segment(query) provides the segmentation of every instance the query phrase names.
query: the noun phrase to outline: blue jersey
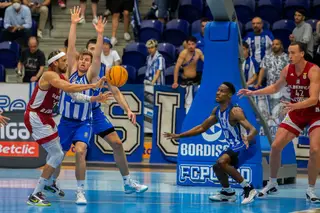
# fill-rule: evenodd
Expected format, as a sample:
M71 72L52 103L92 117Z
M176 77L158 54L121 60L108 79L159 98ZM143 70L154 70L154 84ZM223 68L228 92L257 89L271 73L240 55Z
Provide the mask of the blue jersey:
M106 72L106 65L102 63L101 63L99 75L99 78L103 78L101 77L105 76ZM103 89L101 88L99 89L97 89L93 91L93 95L95 96L99 95L100 91L101 93ZM94 102L96 103L93 103L93 109L94 109L101 106L102 105L98 102Z
M229 148L238 147L243 147L241 146L245 144L244 143L241 136L241 128L242 128L238 122L236 125L232 126L229 121L231 111L234 106L233 104L229 104L228 108L226 110L222 111L220 111L220 106L218 106L215 115L216 113L216 118L217 118L219 122L225 138L229 144Z
M59 107L60 114L64 117L71 119L85 121L90 119L91 117L92 109L91 103L79 103L74 101L66 92L62 92ZM71 75L69 79L70 83L79 84L90 84L89 80L88 80L86 75L79 76L77 71ZM84 94L90 96L92 96L93 92L93 90L88 90L81 92Z

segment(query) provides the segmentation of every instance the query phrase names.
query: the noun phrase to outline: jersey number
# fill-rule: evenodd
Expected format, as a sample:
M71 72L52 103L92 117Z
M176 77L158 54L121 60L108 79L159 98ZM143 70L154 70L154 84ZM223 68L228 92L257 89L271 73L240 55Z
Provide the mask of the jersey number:
M295 90L295 95L298 97L303 97L304 95L304 91L302 90Z

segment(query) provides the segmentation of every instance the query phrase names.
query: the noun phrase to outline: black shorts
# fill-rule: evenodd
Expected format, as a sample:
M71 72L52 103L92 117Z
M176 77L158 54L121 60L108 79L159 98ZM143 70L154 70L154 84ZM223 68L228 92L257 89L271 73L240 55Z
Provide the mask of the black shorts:
M100 1L98 0L91 0L92 3L98 3ZM80 2L86 2L88 0L80 0Z
M122 13L123 11L127 11L132 12L133 10L134 4L134 0L107 0L107 6L109 10L110 10L112 14L117 13Z

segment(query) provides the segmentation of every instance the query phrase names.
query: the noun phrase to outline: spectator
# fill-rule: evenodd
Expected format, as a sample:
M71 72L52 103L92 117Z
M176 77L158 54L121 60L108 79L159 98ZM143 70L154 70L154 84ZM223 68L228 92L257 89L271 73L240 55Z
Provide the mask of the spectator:
M199 48L203 53L204 49L204 44L205 46L204 39L204 32L206 24L210 21L207 17L201 19L201 32L197 33L193 35L197 40L197 48Z
M295 12L294 19L296 26L289 38L291 42L295 41L300 42L306 45L307 52L305 54L305 59L308 61L312 62L313 56L313 32L312 28L310 24L305 22L305 18L306 12L304 9L300 9Z
M7 8L5 12L4 22L4 26L5 30L3 32L3 40L8 41L12 41L17 40L17 42L24 46L25 45L26 45L31 34L32 21L30 9L26 6L25 5L21 5L21 1L19 0L12 0L12 5Z
M29 48L25 49L26 50L22 51L20 59L18 64L17 71L19 75L22 75L24 69L24 73L23 82L35 82L39 80L42 75L44 71L45 61L45 56L43 52L39 49L38 48L38 41L36 37L30 37L28 44Z
M93 24L97 24L98 20L97 15L97 5L99 0L91 0L91 5L93 18L92 22ZM81 20L78 22L81 24L86 22L85 18L86 6L86 1L88 0L80 0L81 16Z
M317 43L317 45L316 52L314 57L314 61L319 67L320 65L320 21L317 22L316 31L315 39Z
M159 18L157 19L163 23L165 23L165 21L169 18L168 15L168 9L170 2L169 0L156 0L156 4L158 9L158 14L155 15Z
M128 13L132 12L134 5L134 0L107 0L108 6L112 14L112 32L111 43L114 47L116 45L118 41L117 40L116 35L119 23L120 13L122 13L123 11L124 27L124 39L127 41L131 40L131 37L129 33L130 14Z
M165 85L164 75L165 65L165 60L162 55L158 52L157 48L159 43L155 40L151 39L147 41L146 46L148 49L149 55L147 58L147 66L145 75L145 79L144 83L146 84L157 85Z
M10 0L0 0L0 18L3 18L5 13L6 8L10 6L12 4Z
M106 65L107 70L113 66L122 64L121 63L121 59L119 55L116 50L113 50L112 47L113 47L109 38L105 37L104 36L103 51L101 55L101 62Z
M260 64L265 55L267 55L271 53L272 42L274 38L273 34L268 30L263 30L263 22L261 18L260 17L256 17L252 19L252 23L253 31L248 33L244 40L245 41L247 42L250 48L250 55L255 58L258 63Z
M58 4L61 9L65 9L66 8L65 1L63 0L58 0Z
M50 5L51 1L52 0L23 0L24 5L27 5L30 9L33 14L40 14L38 27L37 32L37 34L38 38L42 38L42 34L46 24L48 17L48 6Z
M243 42L242 45L244 57L246 59L243 63L242 66L242 70L244 73L246 83L248 87L253 87L258 77L257 74L259 70L259 66L255 59L249 55L249 45L245 42Z

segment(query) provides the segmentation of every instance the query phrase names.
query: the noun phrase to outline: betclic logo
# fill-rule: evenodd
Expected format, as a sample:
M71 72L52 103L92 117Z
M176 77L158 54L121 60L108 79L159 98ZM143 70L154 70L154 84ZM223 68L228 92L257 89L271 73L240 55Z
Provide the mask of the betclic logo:
M39 147L38 143L34 142L28 142L8 141L0 141L0 157L39 157Z

